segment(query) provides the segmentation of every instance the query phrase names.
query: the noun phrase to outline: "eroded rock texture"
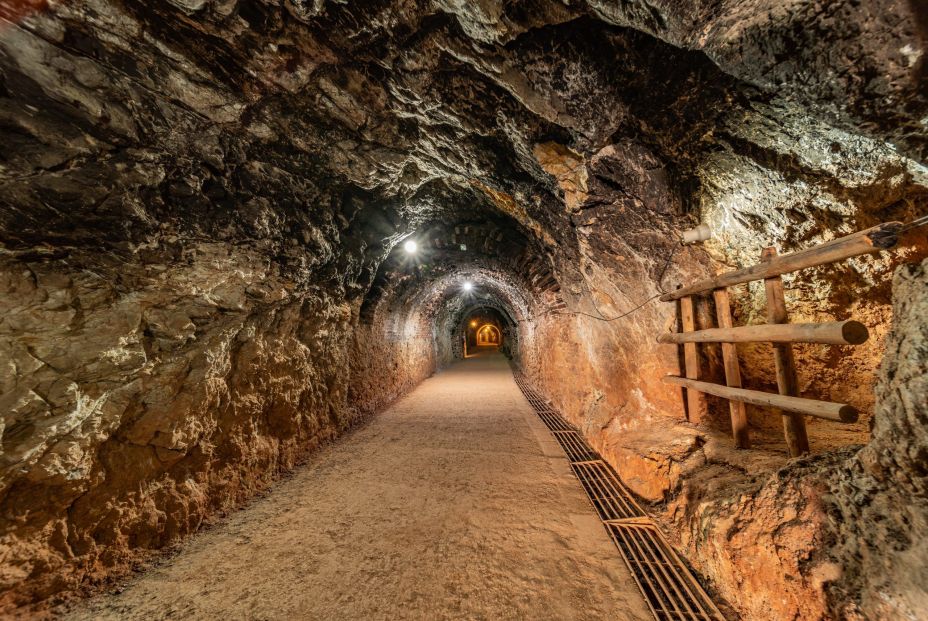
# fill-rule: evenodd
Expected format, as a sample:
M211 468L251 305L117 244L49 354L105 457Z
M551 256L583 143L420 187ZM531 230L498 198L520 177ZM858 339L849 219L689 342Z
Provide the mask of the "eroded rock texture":
M894 317L876 390L878 399L871 440L832 481L828 504L832 518L831 529L836 546L832 556L844 568L845 578L830 590L836 603L853 596L859 603L859 607L847 607L848 612L860 611L869 618L918 618L928 607L928 596L923 585L928 581L927 566L921 560L927 555L928 505L926 459L926 431L928 427L928 376L925 363L928 358L928 264L928 259L919 265L909 265L899 269L894 276Z
M899 616L924 608L924 505L891 512L907 496L925 498L918 464L924 461L923 277L902 266L898 276L895 326L875 404L872 389L893 315L889 276L898 266L919 261L928 250L924 231L910 231L894 252L811 270L786 280L793 321L857 318L870 325L872 341L859 349L809 345L797 351L805 395L853 403L865 413L857 426L809 422L814 456L787 463L778 421L759 409L750 413L755 449L731 449L725 403L710 403L710 419L698 428L686 422L679 396L659 381L666 372L677 372L676 348L655 345L657 334L676 325L675 308L650 298L720 268L754 263L767 244L784 253L892 219L909 220L928 211L926 12L918 1L340 2L255 0L0 2L0 589L4 607L44 603L196 529L210 515L237 506L320 443L378 409L460 354L461 323L474 312L494 313L512 357L584 432L643 498L653 503L713 591L748 619ZM775 383L768 349L741 347L748 387L773 391ZM733 291L737 324L763 321L764 297L757 284ZM716 235L701 247L680 247L678 232L703 220ZM719 379L719 351L705 348L705 369ZM712 307L698 307L699 324L711 325ZM417 239L421 251L404 254L402 240Z

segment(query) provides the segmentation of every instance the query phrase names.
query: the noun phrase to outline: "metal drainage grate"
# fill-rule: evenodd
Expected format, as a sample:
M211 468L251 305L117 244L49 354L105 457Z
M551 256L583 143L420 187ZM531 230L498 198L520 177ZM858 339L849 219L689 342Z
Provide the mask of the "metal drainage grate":
M567 455L569 460L573 463L578 462L586 462L595 460L599 460L599 455L591 448L587 445L578 432L574 431L555 431L553 435Z
M539 417L552 432L569 432L574 431L572 427L558 415L550 411L536 411Z
M619 549L656 618L660 621L675 621L679 619L706 621L724 621L724 618L704 591L654 525L650 524L622 522L607 522L606 526L612 538Z
M602 520L612 520L642 517L646 515L608 465L603 460L570 464L571 467L587 493L591 502Z
M543 409L550 409L547 403L538 395L534 393L524 391L526 398L529 402L536 410Z
M659 621L726 621L721 613L683 562L622 483L618 476L566 421L532 388L517 370L513 369L515 381L536 412L558 441L567 455L573 470L618 549L655 617Z

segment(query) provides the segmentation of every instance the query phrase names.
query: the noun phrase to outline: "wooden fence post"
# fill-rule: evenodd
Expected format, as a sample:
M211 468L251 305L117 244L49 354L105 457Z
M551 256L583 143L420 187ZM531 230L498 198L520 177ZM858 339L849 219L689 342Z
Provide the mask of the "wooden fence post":
M739 448L750 448L750 442L747 418L744 403L736 400L729 400L730 414L735 445ZM742 387L737 349L735 343L722 342L721 347L727 386L738 388ZM716 309L717 321L719 328L732 328L732 319L729 300L729 294L727 288L721 288L713 291Z
M705 395L701 392L688 387L686 391L689 422L697 425L707 417L707 407ZM698 351L696 343L684 343L685 376L690 379L698 380L699 370ZM691 332L696 330L693 299L690 295L680 298L680 309L683 332Z
M798 381L792 347L790 343L773 343L779 394L795 397L799 396ZM783 420L785 437L790 456L794 457L809 452L809 443L803 414L795 413L781 412ZM767 321L771 324L789 323L788 313L786 309L782 281L780 275L764 279L767 301ZM777 256L776 248L769 247L762 250L761 261L769 261Z

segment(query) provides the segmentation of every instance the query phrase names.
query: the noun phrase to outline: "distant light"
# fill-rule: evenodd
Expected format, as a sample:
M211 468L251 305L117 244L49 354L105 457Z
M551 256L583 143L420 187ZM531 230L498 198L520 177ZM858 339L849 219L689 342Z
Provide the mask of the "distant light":
M474 320L470 322L470 326L472 327L476 327L477 326L477 322L478 321Z
M407 240L404 245L404 250L409 254L415 254L418 249L418 244L413 240Z
M473 289L473 285L470 281L466 281L463 283L463 287L464 291L470 291Z

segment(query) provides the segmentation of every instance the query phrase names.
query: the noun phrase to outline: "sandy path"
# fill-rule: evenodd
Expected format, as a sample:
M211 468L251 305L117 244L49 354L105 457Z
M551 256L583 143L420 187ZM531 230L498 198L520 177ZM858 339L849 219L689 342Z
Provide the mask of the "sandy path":
M651 619L643 599L572 474L565 457L516 387L505 359L495 355L466 360L430 379L373 421L327 448L269 494L208 531L191 538L171 561L134 579L121 594L104 595L79 604L66 618L81 619L487 619Z

